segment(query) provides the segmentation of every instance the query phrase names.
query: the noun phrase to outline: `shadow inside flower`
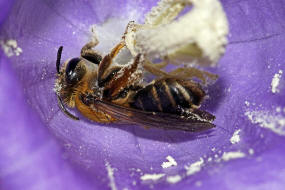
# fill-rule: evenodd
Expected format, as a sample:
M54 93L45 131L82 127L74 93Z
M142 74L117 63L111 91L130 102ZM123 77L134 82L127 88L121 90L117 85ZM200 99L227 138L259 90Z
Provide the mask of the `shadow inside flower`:
M94 129L96 127L102 127L115 128L126 131L126 132L130 133L135 136L140 138L163 142L171 143L175 143L191 141L199 139L208 138L214 136L213 131L214 133L215 128L199 132L190 132L178 130L171 130L154 128L150 128L144 127L137 125L113 124L101 124L90 121L84 118L80 118L82 119L78 122L85 122L89 124L90 125L94 125ZM78 121L73 121L76 122Z
M203 111L203 109L213 113L219 108L221 101L222 103L224 99L226 94L225 93L226 85L227 87L225 79L221 77L219 77L216 82L212 85L209 85L206 90L207 90L207 96L208 94L209 98L205 99L204 104L203 102L201 108Z

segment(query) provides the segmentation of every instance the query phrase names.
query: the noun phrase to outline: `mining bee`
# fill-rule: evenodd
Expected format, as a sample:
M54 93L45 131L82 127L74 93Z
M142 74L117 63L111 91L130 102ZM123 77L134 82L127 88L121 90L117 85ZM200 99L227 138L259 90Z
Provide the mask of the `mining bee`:
M110 53L104 56L101 55L93 49L98 43L98 39L88 43L82 48L80 57L67 60L60 69L60 63L63 46L58 49L56 65L57 73L57 77L55 87L59 106L62 111L72 119L78 120L78 118L66 110L65 105L70 108L76 108L84 116L90 120L103 124L114 123L137 124L146 127L155 127L167 129L174 129L194 132L209 129L216 126L211 122L216 118L208 112L200 110L199 108L206 94L199 84L182 75L177 69L176 73L168 73L160 70L162 65L150 64L143 54L139 54L127 60L117 58L120 53L127 51L126 45L124 39L112 49ZM159 77L148 83L143 82L144 72L149 72Z

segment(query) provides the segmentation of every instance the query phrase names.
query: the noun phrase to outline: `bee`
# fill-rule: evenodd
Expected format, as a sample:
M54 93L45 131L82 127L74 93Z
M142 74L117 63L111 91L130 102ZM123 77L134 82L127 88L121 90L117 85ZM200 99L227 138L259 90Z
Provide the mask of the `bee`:
M130 59L127 64L118 64L117 58L120 53L126 50L126 43L122 41L112 49L110 53L103 56L92 48L98 44L98 40L87 43L81 50L80 57L73 58L68 60L60 67L61 57L63 46L58 49L56 65L57 77L55 86L59 107L66 115L73 119L78 120L79 118L71 113L64 107L75 108L85 117L93 121L104 124L117 123L132 124L136 124L147 127L154 127L166 129L173 129L196 132L216 127L212 122L216 118L211 114L199 108L206 94L199 83L193 81L188 79L184 79L163 73L162 77L158 77L151 82L144 84L143 79L143 74L145 70L156 73L158 69L149 65L144 55L138 54Z

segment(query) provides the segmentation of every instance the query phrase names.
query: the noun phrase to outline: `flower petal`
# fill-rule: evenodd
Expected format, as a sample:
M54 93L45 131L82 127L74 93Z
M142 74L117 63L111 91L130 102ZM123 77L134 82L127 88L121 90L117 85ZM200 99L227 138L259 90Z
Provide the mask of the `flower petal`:
M0 172L1 188L6 189L50 189L56 187L59 189L81 189L79 188L89 189L88 181L86 183L82 176L80 178L73 167L72 169L62 154L60 148L55 140L39 119L37 114L29 107L25 98L23 95L21 86L18 81L12 69L9 61L5 58L1 58L0 77L0 89L1 93L0 100L0 112L1 118L0 139L0 147L1 151L0 156Z
M217 128L211 131L197 134L153 129L146 130L136 126L121 126L113 125L105 126L83 120L76 122L66 117L58 108L53 88L56 70L55 66L56 52L60 44L64 46L63 59L78 56L80 49L90 36L89 25L102 23L106 18L123 16L119 19L97 27L103 40L106 36L110 48L119 40L130 15L142 21L141 12L145 13L155 2L136 3L117 1L41 1L16 1L9 16L0 30L0 40L4 41L14 39L23 52L18 56L10 57L9 62L12 67L5 76L15 78L12 73L16 73L27 99L22 96L14 101L2 101L0 105L5 108L12 102L15 109L27 114L22 116L16 112L10 113L13 120L7 121L7 132L1 131L1 148L6 151L0 154L1 182L6 181L4 187L18 188L24 181L18 182L13 180L12 176L2 175L3 168L8 172L10 164L21 163L32 151L35 156L35 165L20 165L14 174L19 178L26 176L27 168L40 172L42 179L50 179L46 172L49 166L56 182L47 180L45 185L61 184L58 189L63 189L66 181L78 189L98 188L135 189L148 189L152 187L156 189L192 189L199 188L210 189L214 187L218 189L241 189L247 187L253 189L262 185L274 185L275 189L282 189L285 164L280 158L284 153L280 146L284 141L284 136L274 131L271 127L282 127L284 123L276 122L276 117L284 119L284 75L281 75L277 87L279 93L273 93L271 84L275 74L285 70L284 61L285 40L284 36L285 14L283 1L222 1L223 5L228 17L231 30L228 48L218 67L209 70L220 75L220 79L208 89L209 98L202 107L215 115ZM19 134L24 140L6 140L10 143L2 144L2 137ZM161 168L169 155L178 164L169 168ZM15 86L5 97L10 98L17 92L22 93L21 89L12 83L5 86ZM8 157L7 144L15 143L15 155ZM230 140L237 129L239 129L240 142L233 144ZM18 128L14 126L16 117L28 127ZM25 187L37 186L37 181L31 181L29 177ZM50 139L49 132L53 134L60 146ZM62 147L66 161L62 160L59 153ZM23 103L28 100L30 107ZM36 150L43 146L42 152ZM35 121L30 124L32 117ZM269 121L263 119L274 118ZM118 27L115 23L123 25Z

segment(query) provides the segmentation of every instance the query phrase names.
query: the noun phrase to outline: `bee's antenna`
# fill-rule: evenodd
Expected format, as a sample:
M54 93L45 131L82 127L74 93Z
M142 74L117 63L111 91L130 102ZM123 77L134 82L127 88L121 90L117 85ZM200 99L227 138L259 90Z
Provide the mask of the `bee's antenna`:
M68 112L64 106L64 105L61 98L57 95L58 104L60 108L63 112L64 113L72 119L77 120L79 120L79 118L73 115L69 112Z
M61 54L62 54L63 46L60 46L57 53L57 58L56 65L57 73L60 74L59 68L60 68Z

